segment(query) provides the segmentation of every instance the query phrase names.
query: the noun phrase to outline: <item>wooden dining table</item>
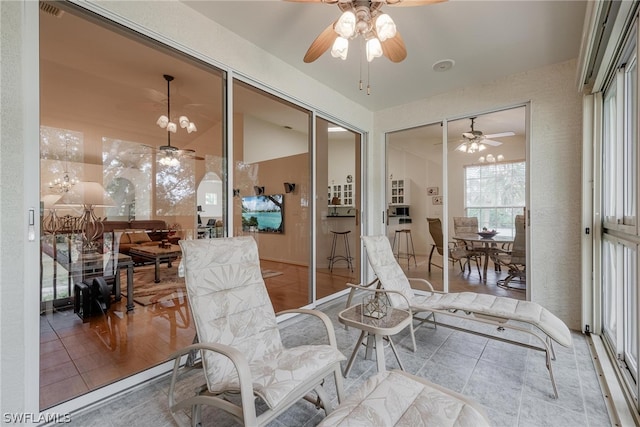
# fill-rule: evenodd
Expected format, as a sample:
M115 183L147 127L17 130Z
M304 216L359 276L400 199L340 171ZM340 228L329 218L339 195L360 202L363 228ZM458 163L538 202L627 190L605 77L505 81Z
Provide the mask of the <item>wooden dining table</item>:
M453 239L459 241L464 242L467 247L475 250L484 252L484 258L482 280L486 283L487 277L488 262L492 251L500 246L514 242L514 236L502 236L497 234L496 236L486 238L474 233L469 234L460 234L453 236Z

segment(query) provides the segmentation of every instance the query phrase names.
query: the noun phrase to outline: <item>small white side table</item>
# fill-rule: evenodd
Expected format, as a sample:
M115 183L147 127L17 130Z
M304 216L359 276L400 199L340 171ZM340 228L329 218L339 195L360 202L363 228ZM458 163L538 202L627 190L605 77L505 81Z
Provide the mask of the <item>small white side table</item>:
M358 351L364 340L367 336L367 343L365 355L365 359L370 359L372 347L375 348L378 373L386 371L385 364L384 347L383 342L385 337L389 342L390 346L402 371L404 369L390 336L397 334L410 324L412 320L409 312L404 310L394 308L390 308L387 314L382 319L363 315L362 304L349 307L338 314L339 321L344 325L356 328L362 331L352 354L345 369L344 376L347 377Z

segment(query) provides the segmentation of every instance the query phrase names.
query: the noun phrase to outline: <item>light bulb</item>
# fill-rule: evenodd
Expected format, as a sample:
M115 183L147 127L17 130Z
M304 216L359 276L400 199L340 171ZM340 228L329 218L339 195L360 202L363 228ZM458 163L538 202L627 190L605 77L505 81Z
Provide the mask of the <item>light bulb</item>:
M177 129L177 127L175 123L171 122L169 122L166 127L168 132L176 133Z
M379 40L375 37L368 40L366 44L366 53L367 61L370 62L375 58L383 55L382 47Z
M179 117L179 123L181 128L187 128L190 122L189 121L188 117L183 115Z
M162 128L166 128L169 121L168 117L165 115L161 115L156 122L158 126Z
M485 145L481 143L480 145L479 143L478 150L481 151L482 151L486 149L486 146Z
M191 121L187 127L187 132L190 133L197 131L197 129L195 123L192 122Z
M461 144L458 148L458 150L464 153L465 152L467 152L467 145L465 144Z
M497 160L500 161L504 161L504 156L501 154L500 153L497 157Z
M341 37L337 37L333 44L331 51L331 55L335 58L339 58L346 61L348 50L348 39Z
M478 159L480 163L484 163L485 162L485 158L486 157L482 156Z
M397 32L396 30L396 26L394 22L389 15L383 13L378 16L375 22L377 36L381 42L391 38L395 37Z
M356 27L356 17L353 12L348 10L343 13L335 24L334 29L342 38L349 39L355 35Z

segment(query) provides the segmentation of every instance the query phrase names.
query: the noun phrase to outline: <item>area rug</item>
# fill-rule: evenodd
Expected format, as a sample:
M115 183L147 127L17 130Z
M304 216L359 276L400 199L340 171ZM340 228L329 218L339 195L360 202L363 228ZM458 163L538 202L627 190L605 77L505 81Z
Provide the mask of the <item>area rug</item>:
M186 287L184 278L178 277L178 262L174 262L171 268L168 268L165 263L160 266L160 283L154 283L155 274L154 272L155 266L151 265L147 266L136 266L134 269L134 293L133 298L135 302L144 306L186 297ZM263 269L262 271L263 280L284 274L282 272L273 270ZM121 292L126 296L126 275L121 276L121 283L125 284Z
M178 277L178 262L174 262L169 269L166 264L161 264L159 272L160 280L159 284L154 282L155 274L155 265L143 266L136 266L134 269L134 287L133 298L136 303L146 306L160 302L164 302L179 298L186 298L186 287L184 278ZM121 283L126 283L126 276L121 276ZM126 285L121 289L126 296Z

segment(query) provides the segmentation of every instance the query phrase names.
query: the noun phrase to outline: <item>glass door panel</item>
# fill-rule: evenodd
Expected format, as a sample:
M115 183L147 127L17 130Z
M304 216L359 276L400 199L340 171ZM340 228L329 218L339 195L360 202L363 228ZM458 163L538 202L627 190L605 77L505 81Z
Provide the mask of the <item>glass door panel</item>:
M523 274L512 275L510 266L501 266L493 263L491 254L497 250L512 251L516 240L516 215L524 215L526 202L526 161L525 106L448 122L447 149L447 177L448 229L450 244L455 247L457 267L449 272L449 288L451 292L470 290L477 284L487 285L486 292L497 294L504 292L500 287L509 289L509 296L525 299L526 279ZM483 240L479 232L487 232L489 237ZM517 265L518 270L525 270L527 266Z
M255 239L258 245L262 271L269 294L276 311L304 306L312 302L311 291L310 259L311 237L311 216L310 135L310 112L240 81L235 80L233 86L234 128L233 137L233 236L250 235Z
M361 135L321 118L316 118L316 179L318 191L316 197L316 298L321 299L346 288L345 282L359 283L361 259L361 246L360 239L362 226L360 221L361 205Z
M109 22L83 15L81 11L61 2L66 12L58 17L40 14L40 161L42 224L41 230L40 409L45 409L163 363L171 353L191 343L195 334L184 292L184 280L177 276L178 249L173 264L165 260L159 268L160 282L155 283L153 260L133 257L132 246L164 246L196 234L196 186L210 170L225 178L219 166L223 164L223 137L224 73ZM106 277L114 292L109 309L101 311L83 284L95 276ZM157 123L162 114L177 125L175 134ZM79 189L100 188L98 203L88 201L92 193ZM80 218L88 212L99 218L90 227ZM179 124L181 115L196 125L190 132ZM118 293L115 284L119 277L122 290ZM165 73L173 77L169 88Z
M402 269L411 277L426 277L436 290L444 290L443 267L448 269L447 245L442 236L443 201L442 125L435 124L408 129L387 134L386 181L387 235Z

